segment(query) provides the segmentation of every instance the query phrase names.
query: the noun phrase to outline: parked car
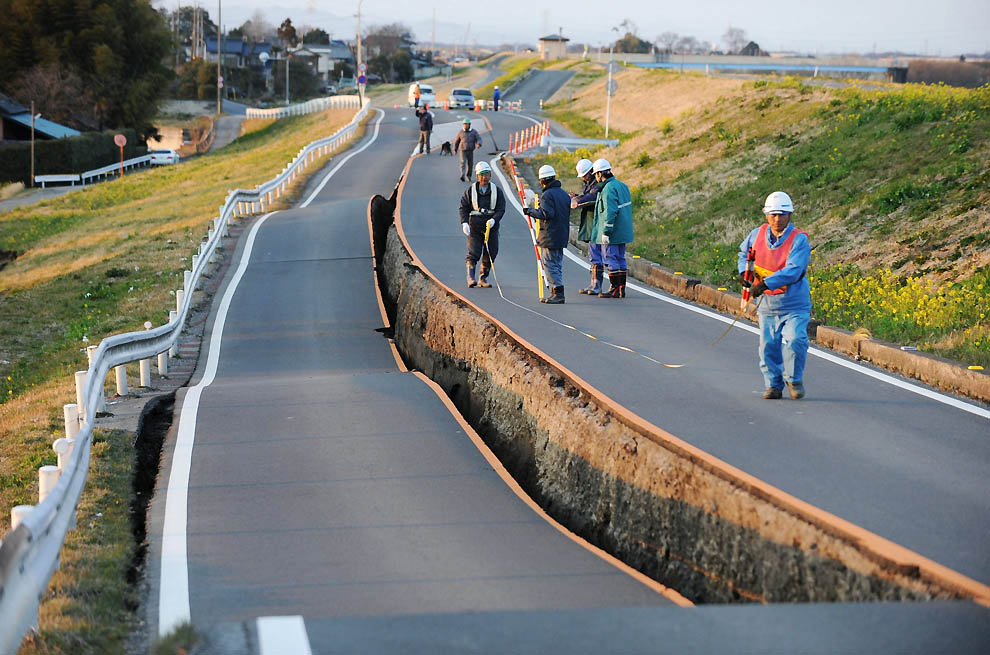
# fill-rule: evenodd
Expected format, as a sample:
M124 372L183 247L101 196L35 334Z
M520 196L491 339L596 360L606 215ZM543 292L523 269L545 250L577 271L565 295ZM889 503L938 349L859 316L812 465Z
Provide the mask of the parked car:
M419 83L420 91L420 105L428 104L432 106L435 102L435 97L433 87L428 84ZM410 107L415 106L415 91L416 83L414 83L409 86L408 97L408 103Z
M450 109L459 108L465 108L473 110L475 107L475 99L471 90L466 88L454 88L449 95L448 101Z
M181 158L175 150L169 149L150 150L149 154L151 157L150 163L153 165L160 165L177 164Z

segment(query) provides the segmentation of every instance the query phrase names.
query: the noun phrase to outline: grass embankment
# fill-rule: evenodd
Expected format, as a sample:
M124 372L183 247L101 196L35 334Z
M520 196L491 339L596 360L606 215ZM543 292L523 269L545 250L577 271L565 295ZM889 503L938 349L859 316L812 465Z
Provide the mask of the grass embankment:
M906 85L829 89L792 80L748 82L656 71L629 70L619 74L619 91L612 104L610 134L624 134L621 146L582 155L609 158L618 176L633 188L636 240L631 252L711 283L732 287L739 241L762 221L761 202L770 191L787 190L796 203L795 223L810 234L814 253L810 273L815 318L822 323L848 329L864 328L877 338L917 347L970 364L990 365L990 210L990 87L972 90ZM604 79L594 77L575 98L550 107L550 115L583 136L601 136L604 111ZM569 171L577 157L565 154L539 158Z
M503 93L514 83L520 79L532 68L546 68L548 64L537 56L514 55L502 60L500 68L505 72L487 85L474 90L475 98L490 98L493 93L496 84Z
M138 173L0 215L0 249L18 252L18 257L0 271L0 378L3 382L0 406L0 535L9 531L9 511L13 505L37 503L37 467L57 463L51 442L62 435L62 404L74 401L73 371L86 368L83 336L93 345L105 336L140 329L145 320L162 325L175 302L173 293L230 188L250 188L277 175L305 144L335 132L353 117L354 110L338 110L304 117L247 123L249 133L217 152L179 164ZM93 452L93 472L82 499L78 529L69 533L63 555L63 567L43 600L40 637L28 653L123 652L123 640L132 626L134 598L122 574L130 564L133 545L127 521L133 465L132 434L98 434Z

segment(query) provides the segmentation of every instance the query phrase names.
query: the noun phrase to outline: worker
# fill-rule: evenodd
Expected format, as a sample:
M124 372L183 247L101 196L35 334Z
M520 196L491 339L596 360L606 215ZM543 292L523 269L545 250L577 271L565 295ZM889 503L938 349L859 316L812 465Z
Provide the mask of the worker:
M495 184L491 183L492 170L487 162L481 161L474 167L477 181L471 184L461 197L459 211L463 232L467 239L466 267L467 271L467 285L471 288L478 286L484 288L492 287L488 280L492 265L498 253L498 238L500 222L505 210L505 197ZM476 266L480 258L481 264L480 278L475 282Z
M473 166L474 151L481 148L481 137L479 133L471 127L471 118L463 118L463 129L458 132L453 144L453 149L455 153L460 152L460 180L465 182L465 174L469 182L470 180Z
M803 377L809 343L807 331L811 310L810 287L807 275L810 252L809 237L790 222L794 210L791 198L784 191L775 191L766 198L763 210L767 221L752 231L741 243L738 258L739 282L750 291L751 298L760 298L757 312L760 331L759 353L761 369L765 383L764 399L780 399L786 382L791 398L796 400L805 396ZM747 280L745 274L750 249L755 252L754 279Z
M419 153L423 153L425 145L425 154L430 155L430 137L433 126L433 116L429 109L429 104L424 104L423 108L417 108L415 113L419 120L420 133L417 147Z
M418 108L419 106L421 95L421 90L419 84L415 82L414 91L414 106Z
M581 194L571 194L571 210L581 208L580 220L577 240L588 243L588 256L590 265L591 279L588 287L579 290L580 294L598 295L601 291L601 287L604 273L601 245L593 242L594 212L595 203L598 195L599 185L593 174L593 163L587 159L580 159L576 165L577 177L583 180L583 189Z
M562 267L563 257L563 249L567 246L570 226L569 216L570 212L570 198L556 178L556 172L551 165L542 165L538 172L539 181L542 189L538 208L524 208L524 214L541 221L537 244L540 248L540 255L543 272L551 288L551 296L542 298L541 302L549 304L561 304L565 303Z
M499 85L495 85L493 95L493 109L497 112L499 108L499 104L501 96L501 93L498 86Z
M595 203L594 222L592 242L602 246L602 259L608 270L610 289L599 293L598 298L625 298L627 269L626 258L626 246L633 241L633 227L631 194L627 186L613 176L610 163L604 159L599 159L594 162L592 170L599 185L598 195Z

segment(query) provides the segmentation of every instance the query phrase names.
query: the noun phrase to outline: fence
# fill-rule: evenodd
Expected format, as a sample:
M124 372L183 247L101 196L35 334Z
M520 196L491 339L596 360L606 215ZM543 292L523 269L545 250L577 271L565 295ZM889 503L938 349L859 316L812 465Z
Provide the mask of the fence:
M245 111L247 118L279 118L302 115L331 109L350 108L361 108L360 98L356 95L341 95L315 99L302 103L285 107L263 109L249 108Z
M34 180L36 184L40 182L43 189L47 183L60 182L69 182L72 186L76 182L80 182L84 185L97 177L101 179L115 174L119 175L121 169L128 170L137 166L150 165L151 155L144 155L105 166L78 174L63 174L35 175Z
M303 148L278 176L252 190L230 190L197 254L192 257L191 271L185 271L183 288L176 291L176 310L170 312L169 323L155 328L111 336L89 349L90 363L88 370L75 373L77 403L64 406L66 437L56 441L53 447L58 454L59 467L40 467L39 504L35 506L24 505L13 508L11 529L0 543L0 653L14 653L27 630L36 625L40 599L59 563L59 555L67 531L75 527L75 511L87 477L95 416L104 401L104 382L110 370L116 367L118 390L127 388L122 366L129 362L141 361L141 376L150 382L150 359L157 355L160 370L167 365L167 356L175 347L191 308L192 294L214 258L215 252L230 223L237 217L264 211L273 200L281 196L296 177L318 157L331 152L354 136L358 126L369 110L366 100L350 123L333 135L313 142Z

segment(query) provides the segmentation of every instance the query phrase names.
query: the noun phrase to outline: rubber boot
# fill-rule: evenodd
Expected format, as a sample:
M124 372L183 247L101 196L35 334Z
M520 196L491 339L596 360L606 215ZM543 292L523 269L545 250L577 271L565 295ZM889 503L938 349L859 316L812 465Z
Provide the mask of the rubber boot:
M486 280L490 273L490 269L482 265L478 282L478 287L485 288L490 288L492 285Z
M608 291L602 290L598 295L599 298L621 298L620 292L621 284L621 273L617 272L612 272L610 271L608 275L609 277L610 287Z
M475 280L476 267L469 263L466 265L467 281L467 287L471 288L475 287L477 284Z
M600 265L591 265L591 279L588 287L579 290L579 294L598 295L601 291L604 270L604 267Z
M564 291L564 287L562 286L552 288L550 297L545 297L541 299L541 302L547 304L565 304Z
M620 271L620 277L619 298L626 298L626 291L627 271Z

